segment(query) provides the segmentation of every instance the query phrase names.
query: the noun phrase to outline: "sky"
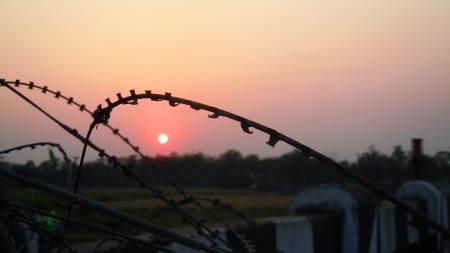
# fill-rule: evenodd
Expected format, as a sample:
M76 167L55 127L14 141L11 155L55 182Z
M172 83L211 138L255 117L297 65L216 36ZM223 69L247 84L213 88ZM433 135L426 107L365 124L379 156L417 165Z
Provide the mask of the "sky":
M440 150L450 150L450 1L187 1L12 1L0 0L0 78L12 81L18 79L58 91L93 110L108 98L115 102L117 92L127 96L133 88L138 94L148 90L161 94L169 92L174 96L189 99L231 112L269 127L337 160L354 160L371 145L383 153L390 154L397 144L410 151L412 138L422 138L424 153L433 155ZM256 154L260 157L275 157L294 149L281 141L274 147L267 146L268 135L256 131L250 135L242 131L238 123L225 118L208 119L208 112L192 110L187 106L170 107L167 102L141 101L135 106L121 106L114 109L109 122L144 153L151 156L202 152L214 157L231 149L239 150L243 155ZM81 143L5 87L0 87L0 150L42 141L59 143L71 157L79 157L82 150ZM36 90L21 87L17 89L65 124L85 135L93 119L62 100ZM118 157L130 155L134 152L102 125L93 132L91 139L110 154ZM38 163L49 159L48 148L39 148L33 151L23 150L4 155L3 160L18 163L34 160ZM169 139L164 145L157 142L157 136L166 133ZM97 159L97 152L88 149L87 160Z

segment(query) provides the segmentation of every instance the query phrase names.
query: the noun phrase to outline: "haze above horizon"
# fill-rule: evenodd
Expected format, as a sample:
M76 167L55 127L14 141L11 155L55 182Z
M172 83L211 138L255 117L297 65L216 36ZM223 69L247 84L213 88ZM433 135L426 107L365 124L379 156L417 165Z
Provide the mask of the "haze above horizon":
M129 2L117 1L28 1L0 1L0 77L10 81L17 79L58 91L93 110L107 98L116 101L116 93L128 94L133 88L138 94L150 89L155 93L171 92L173 96L189 99L235 113L272 128L320 152L331 155L340 160L355 160L357 153L363 152L371 145L389 155L396 144L409 151L411 138L423 138L424 153L431 154L450 148L450 2L406 1L348 2L250 1ZM273 157L293 150L290 146L280 142L273 148L267 145L268 135L257 132L250 135L243 132L237 123L223 118L209 119L206 112L193 110L186 106L171 107L165 102L140 101L138 106L122 106L114 109L110 123L147 155L199 152L214 156L235 148L245 155L256 154L262 157ZM0 87L0 150L40 141L48 141L60 143L72 158L81 154L82 144L6 88ZM47 95L21 87L20 91L61 121L85 135L92 119L64 102ZM92 141L112 155L127 156L134 152L101 125L92 135ZM14 152L3 157L12 162L40 161L49 159L47 148L41 150ZM157 141L161 133L167 134L168 142L163 145ZM96 159L97 154L88 149L88 160Z

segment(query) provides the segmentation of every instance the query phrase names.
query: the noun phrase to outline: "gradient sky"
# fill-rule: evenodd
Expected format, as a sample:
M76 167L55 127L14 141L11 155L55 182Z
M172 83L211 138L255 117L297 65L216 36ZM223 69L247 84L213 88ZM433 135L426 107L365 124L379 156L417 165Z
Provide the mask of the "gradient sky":
M11 81L18 79L56 90L93 110L108 97L115 102L117 93L128 95L133 88L138 94L150 89L154 93L170 92L175 96L193 100L232 112L272 128L333 158L355 160L358 153L366 151L369 145L389 155L396 144L410 151L410 138L424 138L424 153L431 154L450 148L450 1L161 1L0 1L0 78ZM244 155L257 154L261 157L273 157L292 150L287 144L279 143L273 148L265 144L269 136L258 132L250 135L243 132L238 123L224 118L208 119L206 111L195 111L186 106L170 107L167 102L141 101L139 106L122 106L113 111L110 123L148 155L178 153L202 152L209 155L218 155L231 148L240 150ZM0 86L0 150L35 142L48 141L60 143L72 157L81 155L82 144L6 88ZM21 87L20 91L66 124L85 135L91 122L88 115L48 95ZM92 135L92 140L112 155L125 156L134 152L101 125ZM48 148L41 148L32 152L22 151L3 156L8 162L23 162L33 159L39 162L48 158ZM157 136L164 131L169 137L169 143L162 145L157 143ZM87 159L95 159L96 153L89 149Z

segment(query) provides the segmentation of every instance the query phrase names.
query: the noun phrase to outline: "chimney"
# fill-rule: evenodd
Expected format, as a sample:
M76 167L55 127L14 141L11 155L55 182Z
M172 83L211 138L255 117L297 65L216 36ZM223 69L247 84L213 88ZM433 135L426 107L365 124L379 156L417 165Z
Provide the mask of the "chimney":
M417 139L412 139L412 162L414 173L414 180L420 180L421 178L420 172L420 168L422 153L422 139L421 139L415 138Z

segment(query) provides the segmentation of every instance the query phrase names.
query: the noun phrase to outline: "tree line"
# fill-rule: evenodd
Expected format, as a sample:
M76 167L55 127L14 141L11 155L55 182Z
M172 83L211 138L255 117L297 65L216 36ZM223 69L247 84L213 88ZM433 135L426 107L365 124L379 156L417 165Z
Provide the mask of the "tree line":
M182 154L173 153L167 156L148 157L151 161L159 166L160 170L181 187L196 188L200 187L233 189L240 188L253 188L263 190L273 190L300 189L311 185L333 181L334 170L317 160L311 159L306 163L298 159L299 151L295 150L274 158L260 158L256 155L243 156L238 150L230 150L216 157L209 156L202 153ZM403 182L414 179L414 170L409 153L404 151L400 146L395 146L390 155L383 154L371 146L368 150L358 155L356 162L340 161L341 164L365 177L378 185L392 189L396 188ZM16 170L53 185L63 188L68 188L69 181L74 182L78 166L76 161L71 163L68 167L58 159L51 159L36 165L33 161L29 161L25 164L15 164L7 162L2 159L0 165ZM104 159L99 158L95 161L85 162L81 176L80 187L139 187L138 183L122 174L121 170L112 166ZM441 151L433 155L423 155L418 169L421 180L432 181L439 181L450 180L450 151ZM138 175L143 176L150 183L158 187L164 187L169 185L144 160L133 155L117 159L123 164L130 164ZM5 178L0 178L2 187L10 183Z

